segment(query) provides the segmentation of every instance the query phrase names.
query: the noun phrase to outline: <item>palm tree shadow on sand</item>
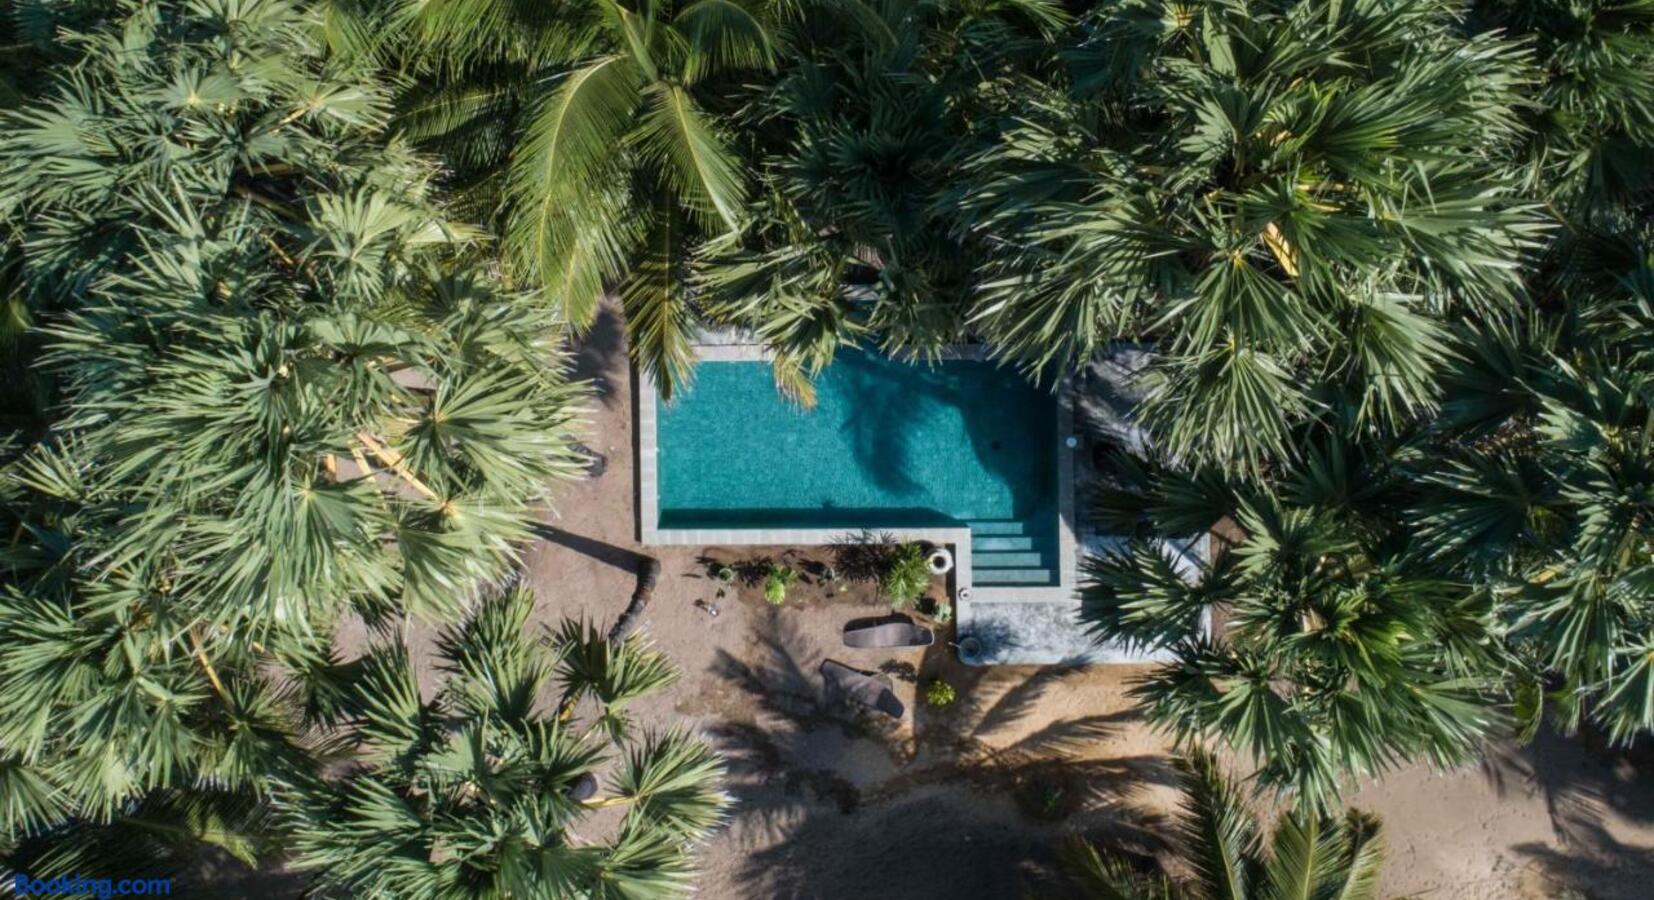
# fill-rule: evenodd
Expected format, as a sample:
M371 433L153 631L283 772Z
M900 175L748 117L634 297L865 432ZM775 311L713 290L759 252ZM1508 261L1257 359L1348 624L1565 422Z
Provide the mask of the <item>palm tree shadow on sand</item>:
M935 711L919 703L911 712L917 737L888 720L841 706L827 697L815 672L822 657L784 614L768 614L753 624L753 654L743 660L721 650L712 672L755 700L759 721L726 721L708 729L730 766L735 822L744 847L737 879L746 897L1021 898L1032 881L1047 881L1062 837L1082 833L1099 844L1151 855L1159 850L1160 819L1135 807L1132 796L1145 784L1173 784L1176 776L1168 761L1160 756L1082 757L1130 717L1126 715L1093 715L1055 721L1015 737L1006 735L1036 708L1041 697L1075 673L1073 669L1043 668L1028 674L962 667L941 644L930 649L916 674L889 667L896 677L926 678L945 667L962 698L953 708Z
M1546 728L1527 746L1500 745L1489 747L1482 761L1482 773L1500 796L1511 790L1538 793L1546 804L1555 843L1529 842L1516 845L1511 850L1531 862L1542 883L1536 887L1558 896L1574 895L1601 900L1638 900L1648 896L1648 885L1654 882L1654 855L1645 847L1628 845L1605 824L1610 815L1642 825L1654 822L1654 748L1644 745L1627 750L1610 748L1600 735L1585 733L1571 739Z

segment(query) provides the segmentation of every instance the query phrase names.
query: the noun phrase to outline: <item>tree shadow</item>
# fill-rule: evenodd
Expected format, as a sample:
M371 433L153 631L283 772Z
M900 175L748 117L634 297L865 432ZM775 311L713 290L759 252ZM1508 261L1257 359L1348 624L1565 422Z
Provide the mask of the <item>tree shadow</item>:
M573 342L572 377L590 383L594 394L607 409L613 409L626 399L619 390L625 385L615 386L611 372L618 370L625 371L625 323L616 308L607 302L600 304L597 315L591 326Z
M813 651L793 620L777 609L763 609L756 614L752 640L760 658L749 664L720 647L710 668L714 674L752 696L759 710L786 720L796 727L807 730L828 727L838 728L846 738L892 739L897 728L851 706L833 700L816 672L824 655Z
M839 353L833 362L837 376L845 379L856 399L855 411L840 424L849 437L856 463L868 480L891 494L927 495L936 481L928 465L919 464L918 453L951 453L950 448L916 446L917 423L940 416L958 417L977 465L1013 490L1011 518L1022 518L1050 511L1049 499L1056 487L1055 433L1057 408L1050 391L992 363L955 361L935 366L912 360L891 361L872 350L855 350ZM892 366L901 366L900 378L892 378Z
M1481 766L1483 775L1501 797L1515 789L1539 794L1545 803L1556 845L1531 841L1511 848L1532 863L1552 884L1548 890L1563 886L1600 900L1648 896L1647 884L1654 881L1654 855L1649 847L1627 845L1603 824L1611 816L1645 826L1654 822L1654 762L1646 745L1626 750L1611 747L1601 735L1587 732L1575 737L1563 736L1546 726L1533 741L1520 747L1502 743L1485 749Z
M572 533L545 523L539 523L532 527L537 536L547 541L567 548L598 561L633 574L637 572L642 561L646 559L645 555L605 542Z
M1073 674L1071 669L1049 668L1020 672L963 667L954 661L945 673L965 690L956 706L935 711L916 703L912 741L891 725L831 705L814 673L823 655L784 614L768 614L754 621L750 655L719 652L712 671L755 700L762 722L723 721L708 730L728 763L740 831L760 849L741 848L741 895L775 897L955 898L1022 897L1031 880L1049 884L1061 838L1077 834L1107 845L1155 853L1163 823L1133 803L1143 785L1176 783L1169 762L1157 756L1078 758L1132 717L1128 714L1082 716L1051 722L1013 740L987 743L1036 707L1038 699ZM902 679L938 675L951 656L940 643L927 653L918 673L907 663L890 661L880 669Z
M1501 797L1515 786L1543 797L1554 833L1560 841L1569 842L1576 829L1583 833L1598 822L1605 809L1638 824L1654 823L1654 756L1646 745L1629 749L1614 748L1600 735L1586 731L1575 737L1564 736L1547 726L1530 742L1520 746L1507 743L1493 744L1483 749L1481 773Z
M1570 838L1566 847L1561 849L1545 843L1533 842L1516 845L1512 850L1531 862L1548 883L1545 888L1558 898L1568 897L1567 889L1571 889L1580 900L1641 900L1650 896L1649 884L1654 883L1654 847L1629 845L1621 841L1599 822L1579 822L1570 828Z
M284 868L278 860L266 860L253 870L214 847L207 847L199 853L193 865L174 876L175 894L182 896L218 898L243 898L247 900L292 900L312 896L307 874Z
M1048 868L1053 861L1048 840L1005 820L1004 810L993 808L967 788L958 786L903 797L882 806L860 811L852 825L834 811L803 817L789 832L787 840L745 854L739 878L745 896L795 900L829 897L865 900L927 900L931 898L1021 898L1022 882L1028 869Z

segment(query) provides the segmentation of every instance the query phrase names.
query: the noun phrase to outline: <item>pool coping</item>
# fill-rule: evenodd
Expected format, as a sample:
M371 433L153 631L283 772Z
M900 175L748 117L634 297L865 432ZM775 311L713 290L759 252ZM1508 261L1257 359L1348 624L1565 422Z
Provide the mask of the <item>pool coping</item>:
M1067 445L1075 424L1070 379L1064 378L1056 387L1058 411L1054 447L1058 457L1057 585L1028 587L973 585L971 569L971 538L968 526L879 530L900 539L952 546L954 559L952 591L957 619L961 627L970 619L968 605L974 602L1061 602L1074 600L1078 571L1074 450ZM638 366L638 519L640 544L649 545L829 545L839 543L855 526L833 528L669 529L659 528L658 409L660 401L656 381L646 368ZM771 362L774 356L762 345L742 342L692 344L699 361ZM958 345L942 349L937 359L987 361L991 358L985 346Z

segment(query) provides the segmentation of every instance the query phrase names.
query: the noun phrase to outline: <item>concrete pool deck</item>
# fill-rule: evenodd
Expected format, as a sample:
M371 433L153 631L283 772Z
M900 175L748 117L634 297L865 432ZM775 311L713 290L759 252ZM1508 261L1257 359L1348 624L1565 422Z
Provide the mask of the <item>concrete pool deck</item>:
M1099 645L1086 634L1079 620L1079 532L1076 475L1080 441L1069 442L1076 434L1072 383L1066 378L1056 387L1057 412L1052 445L1056 458L1057 491L1056 516L1056 584L1047 586L1010 586L974 584L972 570L972 530L964 526L876 528L902 541L920 541L950 548L955 560L950 582L958 643L972 649L959 657L970 665L1141 662L1158 660L1162 656L1115 645ZM643 545L668 546L773 545L821 546L843 543L847 528L660 528L660 396L652 375L638 371L637 435L638 539ZM708 336L694 346L698 358L705 362L770 362L773 356L762 346L735 335ZM984 347L959 346L943 351L940 360L990 361Z

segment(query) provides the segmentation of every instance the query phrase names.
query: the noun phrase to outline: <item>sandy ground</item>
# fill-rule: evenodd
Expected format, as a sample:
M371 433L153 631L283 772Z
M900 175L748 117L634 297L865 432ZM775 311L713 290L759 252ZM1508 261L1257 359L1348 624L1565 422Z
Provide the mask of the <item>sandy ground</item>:
M643 727L691 726L708 736L730 759L733 818L705 847L699 896L722 900L932 900L1066 897L1052 875L1055 853L1065 838L1081 835L1141 853L1160 853L1176 798L1166 743L1133 715L1127 693L1136 666L963 668L943 642L923 651L853 651L838 639L846 620L889 612L860 586L844 592L802 584L780 609L765 605L756 586L725 587L712 577L705 557L732 560L781 552L748 548L642 548L636 542L632 380L618 322L607 311L580 348L579 373L599 389L587 446L601 458L596 476L563 489L525 563L541 622L581 616L607 625L627 605L642 552L660 559L663 575L642 631L683 670L678 684L632 709ZM1443 774L1416 767L1360 787L1352 802L1383 817L1390 847L1382 878L1383 897L1629 900L1654 896L1654 763L1643 763L1548 734L1527 748L1495 748L1481 767ZM888 674L910 712L899 727L848 715L823 700L817 668L825 657ZM196 896L297 897L302 887L293 876L266 872L245 880L227 876ZM959 702L939 710L916 700L918 686L939 676L957 687ZM696 606L697 599L718 605L716 618Z
M632 381L617 320L606 314L584 343L579 370L600 390L588 445L603 458L602 475L567 488L527 564L546 619L575 614L611 621L630 597L638 554L646 550L663 564L662 581L646 618L646 632L684 671L676 687L639 708L640 719L694 724L730 755L736 811L705 851L701 896L717 898L1006 898L1059 895L1044 876L1063 837L1083 833L1153 852L1174 798L1164 742L1133 717L1126 694L1134 667L971 669L957 665L947 647L894 653L844 650L837 637L845 620L882 611L862 595L767 607L750 587L728 591L723 599L700 556L728 559L755 551L638 547L636 539ZM1360 788L1352 802L1384 818L1390 848L1381 886L1391 896L1482 898L1579 896L1609 900L1654 897L1654 768L1574 741L1546 735L1526 749L1498 748L1482 767L1442 774L1414 767ZM827 657L890 673L912 714L896 729L846 716L822 701L816 668ZM942 676L959 688L960 702L940 711L915 701L916 684ZM712 618L693 604L698 599L718 603L722 615Z

